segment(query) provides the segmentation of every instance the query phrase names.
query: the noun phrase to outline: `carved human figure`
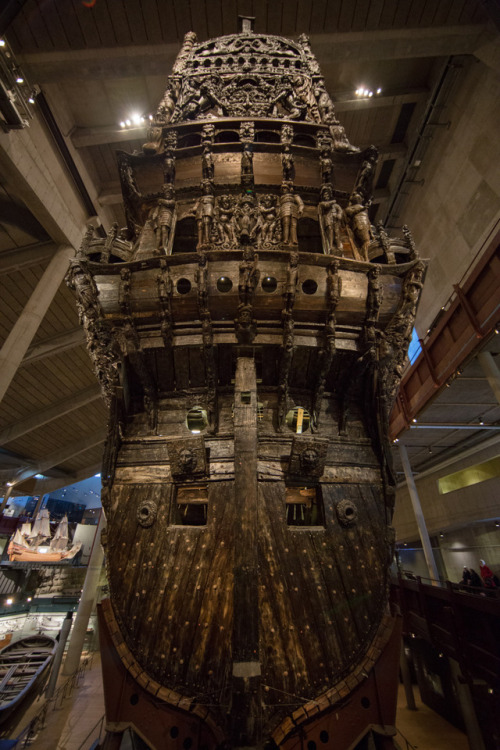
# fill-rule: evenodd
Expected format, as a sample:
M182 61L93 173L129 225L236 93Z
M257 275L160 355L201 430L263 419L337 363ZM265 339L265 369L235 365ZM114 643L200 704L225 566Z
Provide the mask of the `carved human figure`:
M315 86L314 92L321 120L326 123L333 123L335 119L335 112L333 103L322 81Z
M323 150L321 154L320 161L321 178L322 184L331 183L333 175L333 163L329 151Z
M208 180L212 181L214 177L214 165L212 153L208 147L205 147L203 151L202 160L202 175L204 180Z
M244 149L242 153L241 160L241 177L243 182L249 178L253 178L253 154L251 146L249 143L245 143Z
M373 191L373 185L374 173L378 155L378 150L373 146L365 150L365 158L361 166L356 185L356 192L363 196L365 200L369 200L371 198Z
M295 90L293 80L288 76L283 76L281 80L278 93L272 101L270 109L271 113L275 116L277 115L277 107L278 102L288 114L289 118L297 120L301 119L305 116L307 109L307 104L303 101Z
M239 202L235 210L234 219L235 226L238 238L243 245L248 244L254 239L257 229L257 214L253 198L249 196L244 196Z
M184 474L193 472L196 466L197 461L196 456L192 449L184 448L180 451L178 460L181 473L185 473Z
M108 263L114 242L118 235L118 223L114 222L110 229L107 233L100 259L102 263Z
M278 215L276 197L271 194L266 194L261 197L259 202L260 222L260 230L259 245L265 245L269 244L274 241L278 220Z
M280 203L280 215L282 230L282 240L284 244L298 245L297 230L297 223L303 212L304 204L300 196L293 193L293 186L289 183L283 183L281 188Z
M380 308L382 300L382 288L380 280L380 268L377 266L373 266L368 273L368 285L366 307L367 311L366 320L366 325L374 325L378 320Z
M344 127L335 119L329 127L330 133L334 143L334 149L338 151L347 152L356 152L360 150L356 147L352 146L347 137Z
M164 181L169 184L173 185L175 181L176 168L175 163L175 159L171 151L167 150L165 153L163 160L163 167Z
M243 259L239 267L239 277L238 290L240 303L247 306L252 302L253 296L260 277L260 271L258 267L258 255L253 253L251 249L247 248L244 252Z
M307 76L299 75L294 75L292 83L297 97L305 106L305 111L309 113L311 118L316 122L320 122L320 118L319 111L312 87L311 79Z
M298 266L299 256L298 252L292 252L290 255L290 259L287 273L284 298L285 300L285 308L287 312L291 312L295 297L298 280Z
M248 121L250 122L241 122L240 127L239 133L240 141L244 143L249 143L254 141L255 135L255 127L254 122Z
M291 145L293 138L293 126L288 123L284 123L281 128L281 132L280 137L281 143L285 145Z
M331 186L323 186L321 193L321 200L318 206L318 211L319 219L324 245L324 250L325 254L334 254L343 255L343 250L340 232L343 215L342 209L333 197L333 192Z
M157 205L153 210L151 217L153 221L157 242L157 247L167 255L169 251L169 246L174 220L176 205L172 186L165 183L162 187L162 196L157 200Z
M294 179L295 175L294 157L290 150L290 146L286 145L283 152L281 156L282 164L282 168L283 180L290 181Z
M218 242L224 246L233 246L236 242L234 230L234 223L233 219L234 213L234 204L231 195L223 195L217 198L216 226L218 237Z
M368 248L371 241L373 239L371 227L366 206L363 204L361 196L357 193L353 193L350 198L348 207L344 210L353 232L355 239L360 243L365 260L368 260Z
M215 208L215 199L213 195L213 189L210 183L206 182L203 186L203 193L198 200L192 213L194 213L196 218L198 234L198 248L210 243L211 232L213 224Z

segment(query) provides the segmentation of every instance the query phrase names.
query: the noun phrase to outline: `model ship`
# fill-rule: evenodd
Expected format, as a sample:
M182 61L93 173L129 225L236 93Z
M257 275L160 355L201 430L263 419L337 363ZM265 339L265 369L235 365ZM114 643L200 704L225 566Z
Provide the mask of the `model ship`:
M32 524L28 522L23 523L20 529L17 529L8 546L8 556L10 562L59 562L73 559L81 548L80 542L72 546L69 542L67 516L64 516L57 526L53 535L50 526L50 515L48 509L42 509L38 514Z
M247 22L241 33L201 43L187 33L141 154L118 153L127 228L112 227L104 239L89 229L69 273L95 369L111 411L102 475L102 499L108 521L107 562L111 596L101 609L102 653L109 737L132 727L151 747L161 748L168 737L183 739L185 747L317 747L392 747L399 644L396 620L387 610L388 570L392 558L394 485L388 440L388 416L404 366L425 268L406 227L397 239L370 223L369 210L378 153L353 147L338 120L307 37L295 41L253 33Z

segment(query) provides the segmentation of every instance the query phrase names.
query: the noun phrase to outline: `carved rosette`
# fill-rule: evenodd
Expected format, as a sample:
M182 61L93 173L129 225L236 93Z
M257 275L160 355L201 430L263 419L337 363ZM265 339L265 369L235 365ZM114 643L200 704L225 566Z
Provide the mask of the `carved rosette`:
M144 500L140 505L137 510L137 519L139 524L144 528L148 528L152 526L156 520L157 514L158 509L156 503L151 500Z
M344 499L337 504L335 509L340 524L345 527L352 526L356 521L358 512L355 503L349 499Z

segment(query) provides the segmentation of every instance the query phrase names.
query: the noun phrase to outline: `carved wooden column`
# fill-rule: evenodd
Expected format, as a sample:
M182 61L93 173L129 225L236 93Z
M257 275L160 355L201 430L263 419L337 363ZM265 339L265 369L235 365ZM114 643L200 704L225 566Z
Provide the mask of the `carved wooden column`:
M238 520L234 536L234 606L232 644L233 669L232 718L231 736L233 747L253 746L258 743L257 735L259 723L257 719L260 713L260 682L261 668L259 656L258 603L257 516L258 506L257 459L257 392L255 362L251 357L239 357L237 361L235 389L234 418L234 443L235 471L234 490L235 516Z

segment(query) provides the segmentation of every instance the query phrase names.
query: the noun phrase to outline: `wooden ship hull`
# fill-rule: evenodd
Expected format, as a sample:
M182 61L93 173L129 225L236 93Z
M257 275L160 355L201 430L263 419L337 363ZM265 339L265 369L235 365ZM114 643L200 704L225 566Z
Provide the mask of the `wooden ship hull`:
M46 678L57 647L57 642L53 638L37 635L35 636L28 636L8 645L0 651L0 725L3 725L30 695L34 695Z
M119 156L128 230L98 239L90 229L68 274L97 373L110 406L110 423L102 470L102 500L108 523L106 554L111 596L100 612L109 748L129 725L154 749L183 736L187 747L295 747L306 741L338 748L392 747L399 648L397 620L388 612L388 575L394 539L391 523L394 495L387 430L389 412L403 368L425 267L418 258L409 231L396 240L370 226L367 206L377 155L352 148L322 95L320 72L305 37L298 43L246 33L198 45L187 35L142 155ZM234 72L234 50L263 70L247 78ZM298 80L274 73L293 65L302 71ZM214 64L220 77L203 78L198 70ZM255 95L242 100L234 91L246 88ZM302 92L307 78L316 104Z

